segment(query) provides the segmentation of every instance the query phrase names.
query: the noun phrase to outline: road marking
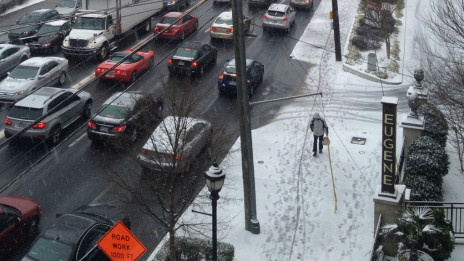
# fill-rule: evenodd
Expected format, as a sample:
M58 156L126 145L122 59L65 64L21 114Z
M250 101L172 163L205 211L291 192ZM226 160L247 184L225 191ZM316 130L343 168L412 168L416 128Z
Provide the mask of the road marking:
M95 78L94 72L82 80L76 84L71 87L71 88L75 89L79 89L86 85L89 82ZM137 49L146 44L154 38L154 34L150 34L149 36L142 40L137 43L132 47L129 49ZM200 0L194 5L185 11L185 13L189 13L190 12L197 7L206 1L207 0Z
M69 148L73 146L79 142L80 140L86 136L86 133L83 133L83 134L70 144L68 147Z
M0 139L1 139L5 138L4 130L3 129L0 133Z

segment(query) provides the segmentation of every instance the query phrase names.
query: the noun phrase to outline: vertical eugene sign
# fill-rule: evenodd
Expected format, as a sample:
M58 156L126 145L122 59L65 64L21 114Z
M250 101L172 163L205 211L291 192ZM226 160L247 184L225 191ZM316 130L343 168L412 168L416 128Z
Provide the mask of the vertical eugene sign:
M396 130L397 108L398 98L394 97L383 97L381 101L383 105L382 116L382 166L381 189L381 194L391 194L392 197L395 197L395 186L396 160Z

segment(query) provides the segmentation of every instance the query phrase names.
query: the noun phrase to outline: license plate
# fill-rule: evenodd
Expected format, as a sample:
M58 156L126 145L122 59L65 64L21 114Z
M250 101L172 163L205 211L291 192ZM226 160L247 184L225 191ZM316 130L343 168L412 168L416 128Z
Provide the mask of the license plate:
M100 127L100 131L104 132L108 132L108 127Z
M105 76L109 78L114 78L115 76L115 74L113 73L109 73Z
M30 124L26 123L18 123L15 125L19 128L24 128L28 126Z
M179 61L178 64L179 65L183 65L186 64L182 61Z
M236 85L236 81L229 81L229 84L235 86Z

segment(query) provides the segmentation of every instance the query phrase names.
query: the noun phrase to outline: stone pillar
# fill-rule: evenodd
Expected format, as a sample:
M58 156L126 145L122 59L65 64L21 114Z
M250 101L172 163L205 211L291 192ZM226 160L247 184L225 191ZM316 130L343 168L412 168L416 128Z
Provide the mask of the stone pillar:
M373 201L374 201L374 232L377 228L377 224L381 213L382 217L381 226L387 224L397 224L398 212L399 207L404 204L404 197L406 186L404 185L395 185L395 191L394 198L391 197L391 194L384 196L381 190L380 184L376 189ZM382 241L383 249L384 253L389 256L396 256L395 250L395 246L384 241Z
M408 100L408 104L410 108L410 113L403 120L400 125L400 127L403 127L404 147L404 156L407 155L409 144L410 146L411 142L422 135L424 128L424 120L423 116L418 116L417 109L428 101L428 91L425 87L421 82L424 77L424 71L421 69L416 69L414 73L414 78L416 79L416 83L410 86L407 93Z

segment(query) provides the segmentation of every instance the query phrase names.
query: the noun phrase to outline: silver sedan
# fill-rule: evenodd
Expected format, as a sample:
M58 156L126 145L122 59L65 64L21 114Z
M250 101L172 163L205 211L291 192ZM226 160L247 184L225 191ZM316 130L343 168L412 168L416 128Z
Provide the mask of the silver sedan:
M0 77L5 75L13 69L19 64L29 58L31 54L29 47L21 45L4 44L0 44Z
M59 57L33 57L23 62L14 68L8 76L0 84L0 102L7 103L13 103L23 98L32 92L44 86L63 85L66 79L69 65L67 59Z

